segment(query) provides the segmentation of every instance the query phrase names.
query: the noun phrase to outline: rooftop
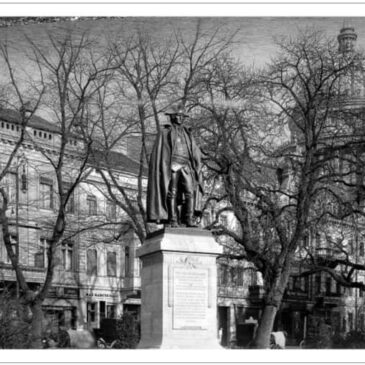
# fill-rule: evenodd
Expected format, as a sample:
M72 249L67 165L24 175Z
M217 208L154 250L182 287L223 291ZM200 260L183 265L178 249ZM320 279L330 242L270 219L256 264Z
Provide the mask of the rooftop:
M136 161L124 154L116 151L107 151L95 150L88 160L90 164L99 166L103 168L109 166L110 168L135 175L138 175L139 171L139 162ZM56 124L48 122L48 121L34 114L29 121L27 126L37 129L54 133L61 133L60 128ZM22 122L22 118L21 113L15 110L7 109L0 109L0 120L20 125ZM147 175L147 168L144 167L143 172L145 178Z
M140 164L126 155L119 152L113 151L107 151L109 152L97 150L90 156L89 162L96 165L101 168L110 167L110 168L135 175L139 175ZM148 170L145 166L143 169L143 177L147 177L148 173Z
M60 128L56 125L57 124L51 123L40 117L39 116L33 115L29 121L27 125L27 126L38 129L44 130L49 132L60 133ZM9 109L0 109L0 120L4 120L4 121L16 124L22 124L22 118L21 113L15 110Z

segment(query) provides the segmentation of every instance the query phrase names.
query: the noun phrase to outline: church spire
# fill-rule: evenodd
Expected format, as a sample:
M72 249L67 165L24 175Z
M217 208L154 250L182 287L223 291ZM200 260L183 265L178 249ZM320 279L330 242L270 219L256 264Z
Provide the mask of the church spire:
M353 26L351 26L348 22L344 21L342 29L341 28L340 33L337 38L339 43L339 52L342 53L347 53L353 51L354 51L357 38L357 35Z

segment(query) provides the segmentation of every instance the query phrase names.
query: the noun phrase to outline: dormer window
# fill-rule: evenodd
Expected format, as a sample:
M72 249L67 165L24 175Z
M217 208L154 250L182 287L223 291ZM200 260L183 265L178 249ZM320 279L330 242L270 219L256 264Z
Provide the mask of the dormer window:
M50 133L34 130L33 129L33 133L35 137L37 137L45 139L52 140L52 134Z

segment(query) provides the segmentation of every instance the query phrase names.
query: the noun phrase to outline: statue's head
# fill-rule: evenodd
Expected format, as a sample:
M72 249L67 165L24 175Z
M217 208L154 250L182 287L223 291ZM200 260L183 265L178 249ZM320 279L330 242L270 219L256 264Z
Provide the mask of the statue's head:
M182 124L185 118L189 117L189 116L185 111L185 109L182 103L179 103L179 104L171 106L165 113L165 115L169 115L170 117L171 123Z

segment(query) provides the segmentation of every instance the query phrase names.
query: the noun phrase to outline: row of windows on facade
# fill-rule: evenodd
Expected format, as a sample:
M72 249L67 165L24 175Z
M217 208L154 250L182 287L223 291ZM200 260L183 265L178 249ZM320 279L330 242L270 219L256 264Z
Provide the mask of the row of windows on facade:
M39 130L35 130L34 128L33 133L34 137L50 140L52 140L53 136L51 133ZM15 125L11 123L9 123L2 121L1 124L1 128L13 131L20 132L20 128L19 125ZM69 144L73 146L77 146L77 140L73 139L69 139Z
M338 249L345 245L347 248L347 253L351 255L355 255L356 254L361 257L365 256L365 242L361 240L347 239L346 246L343 238L334 239L330 239L330 241L336 241L336 243L332 242L327 242L327 238L322 237L322 235L318 232L312 235L314 238L314 246L318 251L338 246ZM310 236L305 234L303 241L304 247L310 247Z
M251 286L256 286L258 283L257 275L257 271L253 268L245 268L238 266L232 266L225 264L219 264L219 285L226 286L224 285L233 286L242 286L246 285Z
M73 306L65 308L57 308L53 307L43 306L42 308L44 312L44 317L49 326L54 328L65 327L73 329L76 329L77 321L77 308ZM90 325L98 320L98 317L101 322L104 318L113 319L117 317L117 305L113 303L102 301L97 302L87 302L87 321Z
M62 326L69 327L76 330L77 316L77 308L73 306L66 309L59 309L49 308L46 306L43 307L44 311L44 316L49 325L56 327ZM104 318L108 318L112 319L116 318L117 312L117 305L103 301L97 302L87 302L87 321L90 325L92 322L96 322L97 318L97 312L99 315L99 321L103 320Z
M76 257L75 246L72 241L62 242L61 249L61 267L66 271L76 271ZM39 250L35 253L34 266L38 268L47 268L48 259L47 255L50 247L50 240L41 237ZM96 249L87 249L87 266L86 271L89 276L97 276L98 274L98 253ZM107 276L116 277L117 275L117 253L113 251L108 251L106 256L107 260ZM128 277L130 270L130 251L129 247L125 247L124 276ZM11 235L10 238L12 246L13 252L16 252L17 240L17 235ZM11 263L10 258L7 254L6 263Z
M221 264L219 267L219 285L243 286L246 285L249 287L258 285L257 271L253 268L246 268ZM329 296L334 295L341 295L346 294L353 297L355 289L353 288L344 288L330 276L316 275L314 281L314 294L325 294ZM309 293L310 278L308 277L290 277L288 285L288 290L298 292ZM359 297L363 297L364 292L359 289L358 292Z
M347 253L350 255L354 255L356 254L362 258L365 254L365 246L364 241L358 241L351 239L349 239L346 244L347 249ZM320 233L316 233L315 238L315 247L318 251L319 250L323 249L323 243L325 242L321 236ZM342 238L337 239L337 245L339 248L345 245ZM330 246L333 246L333 243L329 243Z
M87 274L91 276L98 276L98 254L96 249L87 249ZM117 257L115 252L107 251L107 276L117 277ZM130 273L130 268L129 264L130 260L130 256L129 247L125 247L125 256L124 277L128 277Z
M10 123L7 123L3 121L1 123L1 128L4 129L10 130L18 132L20 132L20 128L19 125L15 125Z
M55 195L54 190L54 185L52 179L41 177L39 181L39 208L44 209L52 210L54 207L54 199ZM10 204L14 204L16 200L16 185L17 174L12 172L7 174L5 182L8 198ZM96 196L89 194L86 199L87 203L87 213L91 216L99 214L98 211L98 200ZM106 214L109 219L115 219L117 211L116 203L110 200L106 200ZM66 212L72 214L76 212L76 206L74 193L72 193L69 198L68 202L66 206ZM65 183L65 190L70 188L69 184Z
M355 255L356 254L360 257L365 256L365 242L361 240L351 239L347 239L347 243L343 238L338 238L338 239L326 237L317 232L312 232L309 234L308 232L303 238L303 247L306 248L312 247L316 249L317 253L326 253L328 249L333 249L334 252L336 248L340 248L347 247L347 253L351 255ZM251 222L253 232L257 232L261 239L263 235L262 230L257 222ZM270 237L270 231L265 231L266 239L267 241Z
M359 168L359 165L362 166L364 156L361 156L361 161L356 160L348 153L331 152L335 154L334 156L321 156L321 158L333 158L324 166L320 169L319 174L321 176L331 175L336 174L335 178L337 178L337 184L344 182L348 184L354 184L359 181L363 181L363 176L362 169Z
M318 274L314 276L314 289L313 287L314 294L323 294L329 296L339 296L345 294L352 297L355 293L356 288L346 288L342 286L336 281L332 277L324 275ZM295 292L309 293L310 277L306 276L307 277L290 277L288 285L288 290ZM359 289L358 292L359 297L363 297L363 291Z
M1 128L13 131L20 132L20 128L19 125L16 125L12 123L8 123L3 121L1 123ZM52 134L50 133L45 132L41 131L33 130L33 135L36 137L52 140Z

